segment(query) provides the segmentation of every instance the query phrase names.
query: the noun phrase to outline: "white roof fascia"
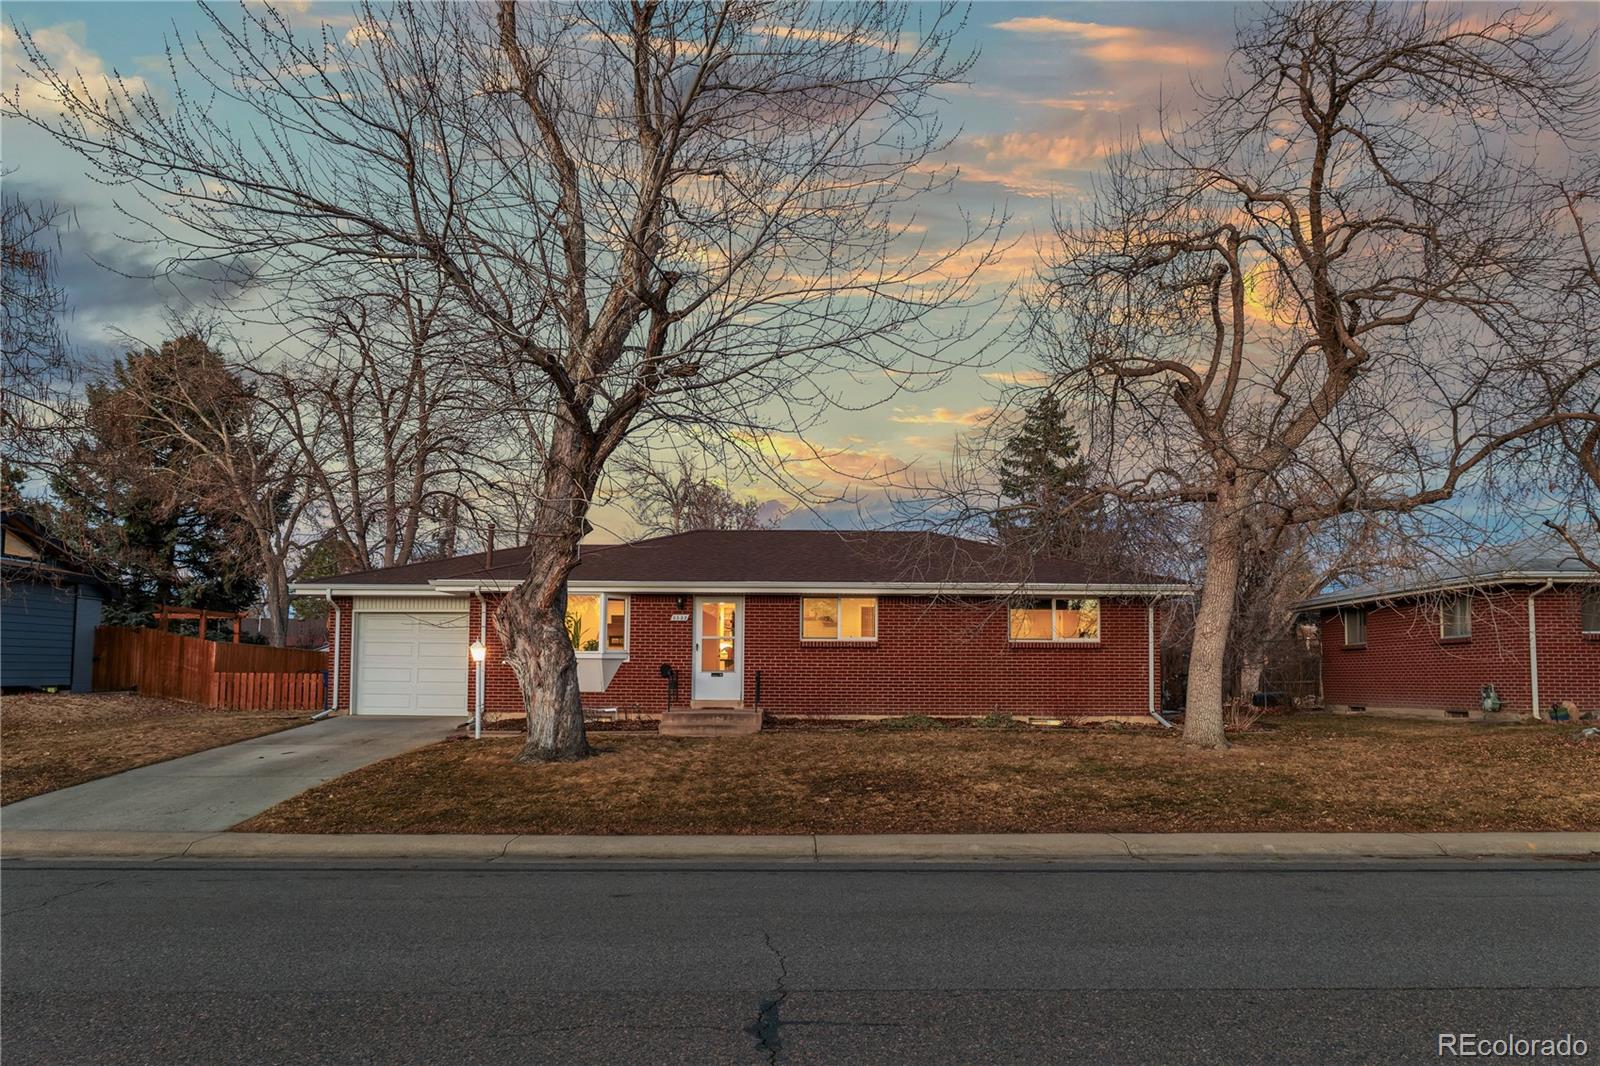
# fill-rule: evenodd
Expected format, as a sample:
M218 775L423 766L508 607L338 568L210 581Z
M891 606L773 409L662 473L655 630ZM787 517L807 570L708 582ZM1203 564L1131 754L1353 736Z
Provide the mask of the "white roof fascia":
M1300 601L1293 605L1295 609L1304 610L1368 603L1386 603L1432 593L1465 590L1482 590L1501 585L1541 583L1551 581L1558 583L1589 583L1600 582L1600 574L1569 571L1503 571L1470 579L1458 578L1394 588L1380 591L1364 590L1330 593Z
M627 581L573 581L568 588L571 593L602 592L635 593L736 594L951 595L1012 596L1016 595L1149 596L1179 596L1193 594L1194 587L1186 584L1026 583L960 583L914 582L881 583ZM519 585L520 581L472 581L464 579L440 579L432 583L440 589L466 589L509 590Z
M442 597L452 596L457 593L452 589L437 586L431 583L421 584L336 584L294 583L289 586L289 594L293 596L315 595L354 596L434 595Z

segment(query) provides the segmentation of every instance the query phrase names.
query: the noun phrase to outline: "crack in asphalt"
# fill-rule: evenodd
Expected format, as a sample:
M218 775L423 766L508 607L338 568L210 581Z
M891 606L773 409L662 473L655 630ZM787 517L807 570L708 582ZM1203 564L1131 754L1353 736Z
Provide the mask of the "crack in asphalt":
M86 891L114 884L115 878L78 886L55 894L39 902L18 907L7 908L0 912L0 916L9 916L35 910L41 909L64 898Z
M773 944L770 934L763 932L764 943L778 963L778 977L771 993L759 1003L757 1019L743 1030L756 1038L758 1050L765 1052L769 1063L776 1066L782 1047L780 1010L789 993L786 986L787 969L785 956Z

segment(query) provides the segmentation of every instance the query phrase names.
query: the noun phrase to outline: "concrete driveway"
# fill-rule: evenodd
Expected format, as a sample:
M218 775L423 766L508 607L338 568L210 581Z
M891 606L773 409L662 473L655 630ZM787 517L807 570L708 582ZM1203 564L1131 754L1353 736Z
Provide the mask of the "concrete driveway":
M157 832L220 831L307 789L371 763L444 739L461 720L456 717L360 717L335 718L170 760L23 800L0 809L0 829L15 830L149 831Z

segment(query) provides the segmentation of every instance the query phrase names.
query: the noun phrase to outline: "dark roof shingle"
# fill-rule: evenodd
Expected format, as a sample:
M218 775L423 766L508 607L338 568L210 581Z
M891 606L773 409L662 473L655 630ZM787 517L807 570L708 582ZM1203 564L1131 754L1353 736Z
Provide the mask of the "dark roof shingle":
M1098 567L1072 560L1024 556L988 543L928 532L902 531L758 530L730 531L705 530L651 538L627 544L585 545L570 580L575 584L609 582L751 583L813 583L819 585L922 584L1177 585L1174 579ZM306 585L420 585L435 581L515 581L526 573L528 546L496 550L492 567L482 553L302 582Z

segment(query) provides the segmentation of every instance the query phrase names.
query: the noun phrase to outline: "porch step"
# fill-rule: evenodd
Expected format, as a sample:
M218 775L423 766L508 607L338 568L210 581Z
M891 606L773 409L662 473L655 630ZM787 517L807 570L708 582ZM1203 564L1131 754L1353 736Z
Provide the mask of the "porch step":
M757 708L675 708L664 713L659 722L660 735L694 737L753 734L759 732L762 724L762 711Z

